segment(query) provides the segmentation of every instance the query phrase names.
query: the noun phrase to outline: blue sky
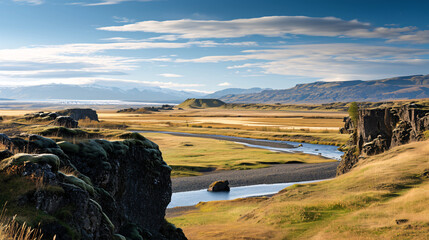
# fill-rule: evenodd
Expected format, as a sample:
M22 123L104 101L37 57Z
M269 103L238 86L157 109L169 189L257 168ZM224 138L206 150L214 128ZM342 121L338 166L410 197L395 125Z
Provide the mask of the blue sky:
M75 84L96 84L121 87L148 86L206 92L210 92L229 87L239 87L288 88L300 83L319 81L369 80L404 75L429 74L429 1L355 1L343 0L331 1L309 0L294 1L278 0L218 0L214 1L200 0L0 0L0 85L34 85L54 83Z

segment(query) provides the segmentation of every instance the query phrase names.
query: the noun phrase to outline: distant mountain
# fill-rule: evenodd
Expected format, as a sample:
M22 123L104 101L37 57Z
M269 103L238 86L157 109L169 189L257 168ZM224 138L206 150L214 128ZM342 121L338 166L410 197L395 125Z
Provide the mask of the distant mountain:
M236 88L229 88L221 90L208 95L204 96L204 98L210 98L208 99L215 98L220 98L227 95L236 94L245 94L258 93L263 91L264 90L270 90L272 89L253 88L248 89Z
M20 87L4 87L0 88L0 97L3 98L35 100L58 99L89 100L127 100L153 102L165 102L178 103L183 101L188 98L200 97L204 94L194 92L178 91L153 87L125 89L123 89L116 87L110 87L95 85L89 85L83 86L75 85L53 84L47 85Z
M415 75L413 76L408 76L368 81L355 80L355 81L319 82L304 84L299 84L292 88L283 90L265 90L259 93L243 94L231 94L220 98L223 102L238 103L320 103L339 102L362 101L379 101L401 99L406 99L429 98L429 75Z

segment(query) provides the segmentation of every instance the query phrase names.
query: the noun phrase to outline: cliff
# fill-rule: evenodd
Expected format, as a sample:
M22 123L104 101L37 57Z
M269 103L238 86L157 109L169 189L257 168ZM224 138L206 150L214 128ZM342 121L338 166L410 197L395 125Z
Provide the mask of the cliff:
M410 142L424 140L425 136L425 131L429 131L429 109L425 106L414 104L410 104L395 108L360 109L357 123L353 123L349 118L345 118L345 127L340 130L343 133L352 133L351 137L348 143L342 147L345 153L337 169L337 176L347 172L357 164L359 160L368 156L379 154L393 147L409 143Z
M51 239L55 235L60 239L125 239L129 240L150 239L186 239L182 231L164 220L166 208L170 201L172 193L170 175L171 169L164 161L157 145L138 134L125 134L122 141L89 140L76 143L64 142L55 143L53 140L36 135L30 135L10 138L0 133L0 147L4 148L0 155L0 203L8 202L7 207L12 214L16 214L21 222L25 221L32 226L39 223L45 239Z

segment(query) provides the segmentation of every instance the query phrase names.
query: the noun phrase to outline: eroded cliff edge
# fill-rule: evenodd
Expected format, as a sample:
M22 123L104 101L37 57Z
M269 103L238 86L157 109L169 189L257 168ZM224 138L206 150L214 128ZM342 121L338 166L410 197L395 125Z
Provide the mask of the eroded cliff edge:
M36 135L25 135L17 137L9 137L0 133L0 147L6 150L0 151L0 202L8 202L7 207L11 213L18 215L18 220L35 225L39 223L45 238L50 240L55 235L60 239L125 239L129 240L152 239L186 239L182 231L164 220L166 208L170 201L172 192L170 176L171 168L163 161L161 153L157 145L138 134L132 133L120 136L125 140L118 141L96 140L87 140L79 142L58 142Z
M393 147L405 144L414 141L420 141L426 139L429 129L429 107L415 104L408 104L400 107L393 108L359 109L357 122L353 122L350 117L345 119L345 126L340 131L343 133L352 133L348 143L341 148L345 152L337 169L337 176L349 171L363 158L381 153Z

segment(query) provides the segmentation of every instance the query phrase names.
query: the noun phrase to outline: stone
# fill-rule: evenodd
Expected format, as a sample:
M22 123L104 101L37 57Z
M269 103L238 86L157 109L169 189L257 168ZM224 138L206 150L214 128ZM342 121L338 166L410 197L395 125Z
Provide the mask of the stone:
M229 191L230 191L229 184L228 180L220 180L222 181L218 181L214 182L209 186L208 191L214 192Z
M72 118L67 116L60 116L56 118L52 124L52 125L65 127L68 128L77 128L79 123Z

